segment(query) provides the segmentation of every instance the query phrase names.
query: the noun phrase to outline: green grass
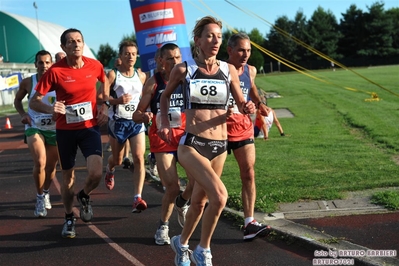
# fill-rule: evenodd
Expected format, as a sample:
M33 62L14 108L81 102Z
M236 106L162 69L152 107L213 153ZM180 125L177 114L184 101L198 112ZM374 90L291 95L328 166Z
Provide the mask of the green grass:
M372 203L382 205L387 208L391 210L398 210L399 208L399 192L397 191L388 191L384 192L379 192L375 193L372 197Z
M398 186L399 182L397 175L399 171L397 156L399 149L399 128L398 124L399 112L399 98L367 82L348 71L325 71L316 73L336 84L326 84L312 79L304 75L295 73L283 74L259 75L256 81L257 85L268 92L277 92L282 98L269 99L268 104L274 108L287 108L294 114L295 118L279 118L287 137L280 137L277 129L273 126L268 141L256 138L256 177L257 193L256 210L270 212L275 210L278 203L305 200L326 200L342 198L345 191L354 191L382 187ZM399 66L358 69L356 71L388 89L398 94ZM241 185L238 168L233 156L228 156L224 167L223 179L230 194L229 205L240 206ZM381 100L372 102L366 101L371 95L365 92L376 92ZM357 93L343 87L357 88Z
M316 71L317 77L328 82L322 82L297 73L290 73L259 75L256 80L257 86L268 92L277 92L282 98L268 99L268 105L275 109L287 108L294 114L294 118L279 118L287 137L281 137L276 127L272 127L268 141L256 138L256 181L257 191L256 210L266 212L275 212L278 203L285 203L303 200L328 200L344 198L345 192L385 187L399 186L399 180L397 176L399 172L399 97L384 90L368 82L349 71ZM399 66L390 66L358 69L356 71L374 82L399 95ZM241 209L241 184L238 167L233 155L229 155L226 161L222 178L229 192L228 206ZM380 101L369 101L372 91L378 94ZM184 170L180 167L179 176L185 176ZM355 91L344 88L351 88Z

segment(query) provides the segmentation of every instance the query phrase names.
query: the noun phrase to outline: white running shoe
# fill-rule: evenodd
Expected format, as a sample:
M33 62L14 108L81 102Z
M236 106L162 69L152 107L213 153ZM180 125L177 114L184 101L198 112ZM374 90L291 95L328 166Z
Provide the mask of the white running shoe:
M186 219L186 215L188 210L190 206L191 205L186 204L182 207L178 207L175 201L174 208L177 212L178 216L178 221L179 225L183 228Z
M44 205L46 209L51 209L52 207L50 200L50 194L48 193L44 193Z
M169 227L166 225L161 225L157 230L155 236L154 235L155 241L155 242L157 245L161 245L170 244L170 239L168 234L169 230Z
M37 217L45 217L47 215L47 211L45 207L44 198L45 197L37 197L37 201L35 207L34 215Z

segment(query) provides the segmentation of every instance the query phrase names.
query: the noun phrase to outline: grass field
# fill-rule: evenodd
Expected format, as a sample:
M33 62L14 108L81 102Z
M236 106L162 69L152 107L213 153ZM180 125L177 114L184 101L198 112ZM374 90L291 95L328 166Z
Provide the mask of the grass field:
M343 70L316 72L318 77L330 83L321 82L299 73L259 75L256 81L257 86L268 92L275 92L283 97L268 99L268 105L275 109L280 108L287 108L294 114L295 118L283 118L279 119L287 136L281 138L276 127L272 127L268 141L256 138L256 174L257 194L256 209L268 212L274 211L278 202L293 202L301 200L332 199L342 198L345 192L381 187L399 186L399 158L399 96L399 66L356 69L357 72L396 94L390 93L348 71ZM238 173L238 168L233 156L228 156L223 173L223 179L229 192L229 205L237 208L241 206L240 198L241 188ZM368 101L372 92L378 93L380 101Z
M281 137L276 127L272 127L268 141L256 138L256 177L257 193L256 210L267 212L275 211L278 203L320 199L327 200L343 198L346 192L375 188L399 186L399 70L399 66L354 69L357 73L383 87L383 88L369 82L350 71L340 70L334 71L320 71L312 73L317 79L298 73L289 73L258 75L256 82L257 86L268 92L277 92L282 98L268 99L268 105L275 109L282 108L288 109L294 114L294 118L279 118L287 137ZM229 155L226 161L222 178L229 192L228 206L241 209L241 184L238 167L233 155ZM369 101L372 91L378 95L380 101ZM180 167L179 174L185 176L184 172ZM10 106L1 108L5 109L10 110Z

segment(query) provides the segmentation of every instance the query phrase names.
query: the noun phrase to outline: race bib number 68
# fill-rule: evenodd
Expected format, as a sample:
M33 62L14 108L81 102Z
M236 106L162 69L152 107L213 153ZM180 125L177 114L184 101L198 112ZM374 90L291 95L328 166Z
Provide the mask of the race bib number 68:
M225 80L219 80L197 79L199 80L194 80L190 82L190 101L194 103L207 104L226 104L228 96L228 92L226 82Z

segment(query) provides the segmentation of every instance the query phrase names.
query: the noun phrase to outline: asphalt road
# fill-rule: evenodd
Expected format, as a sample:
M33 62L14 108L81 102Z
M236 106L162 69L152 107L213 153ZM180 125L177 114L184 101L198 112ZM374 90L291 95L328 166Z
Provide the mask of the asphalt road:
M295 220L295 222L309 226L334 236L338 239L343 239L374 250L394 250L398 251L399 247L399 212L394 212L392 213L359 215L332 217L328 217L312 219L301 219Z
M46 218L40 219L34 217L33 213L36 193L31 175L32 161L26 145L23 142L23 127L19 122L19 116L9 116L13 128L6 130L4 126L6 117L0 117L0 184L1 188L0 199L0 265L169 265L173 265L174 254L169 246L157 246L154 242L154 236L159 218L163 191L159 184L150 180L145 183L143 198L147 201L148 209L140 214L131 213L133 200L131 172L120 167L116 172L116 184L112 192L106 189L103 180L91 196L94 215L92 222L84 223L78 217L76 227L77 237L73 239L63 239L61 235L64 213L60 195L61 174L59 170L50 190L53 208L49 210ZM312 265L314 250L305 246L295 244L272 235L266 238L246 242L242 240L243 234L238 223L226 217L221 217L212 240L213 265ZM79 191L82 187L86 173L84 160L78 151L75 193ZM170 221L170 237L181 232L175 212ZM195 232L189 245L192 250L198 243L200 232L200 226ZM75 208L76 217L80 211Z

